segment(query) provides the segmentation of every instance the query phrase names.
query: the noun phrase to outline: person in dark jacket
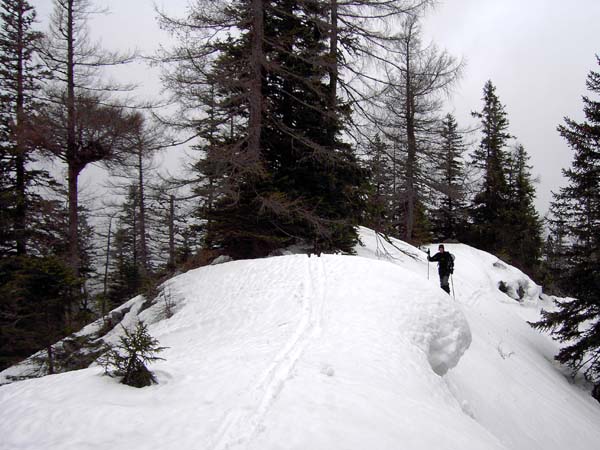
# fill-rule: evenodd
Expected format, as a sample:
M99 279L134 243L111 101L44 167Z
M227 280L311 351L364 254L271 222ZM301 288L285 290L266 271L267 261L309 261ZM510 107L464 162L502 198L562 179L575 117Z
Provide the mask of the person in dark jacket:
M427 257L428 261L438 262L438 272L440 280L440 285L443 290L450 294L449 276L453 273L454 263L454 256L450 253L445 251L444 245L439 245L438 250L440 251L433 256L430 255L430 249L427 250Z

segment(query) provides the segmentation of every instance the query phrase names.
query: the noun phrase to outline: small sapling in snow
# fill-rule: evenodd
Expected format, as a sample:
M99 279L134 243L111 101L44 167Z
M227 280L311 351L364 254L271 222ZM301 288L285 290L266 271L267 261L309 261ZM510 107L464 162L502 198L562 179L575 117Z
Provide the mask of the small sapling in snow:
M119 338L119 343L113 346L109 346L108 351L100 358L99 362L104 368L106 374L112 377L122 377L121 383L135 387L142 387L157 383L155 376L146 366L148 364L158 360L165 360L155 355L163 350L167 347L160 347L157 340L150 335L145 324L139 322L134 330L130 331L124 328L124 335Z

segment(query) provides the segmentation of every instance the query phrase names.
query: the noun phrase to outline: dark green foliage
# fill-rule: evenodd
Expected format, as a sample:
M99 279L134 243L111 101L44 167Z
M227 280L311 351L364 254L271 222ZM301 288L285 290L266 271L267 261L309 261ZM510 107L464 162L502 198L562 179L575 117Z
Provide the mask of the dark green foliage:
M69 333L67 319L69 312L69 306L73 301L72 296L77 284L76 279L68 266L55 257L8 257L0 260L0 368L4 368L42 349L47 349L48 372L53 373L52 344Z
M108 350L101 358L99 362L103 365L106 374L113 377L122 377L121 383L131 386L140 388L158 383L153 373L145 366L158 360L165 360L155 355L167 347L160 347L157 340L150 335L145 324L139 322L134 330L130 331L124 328L124 335L120 337L118 344Z
M292 205L290 218L280 217L276 222L286 232L312 244L315 251L337 251L351 252L356 242L356 232L354 228L358 223L364 204L360 195L364 190L365 174L360 167L352 149L340 140L343 123L348 121L348 110L338 105L334 110L328 103L328 65L322 60L327 56L326 38L319 20L325 21L327 17L327 6L318 2L302 2L291 0L282 2L266 16L265 41L275 43L265 48L270 60L275 62L273 69L267 67L264 92L272 108L265 120L263 146L267 169L272 175L274 195L285 196Z
M542 224L534 205L535 191L530 173L531 166L528 165L529 156L522 145L518 144L510 159L509 174L509 195L507 208L506 227L508 231L505 240L505 251L509 258L510 263L520 268L530 275L538 275L542 248Z
M196 166L203 180L196 192L204 198L198 213L204 224L206 246L239 258L264 256L276 249L293 244L303 244L314 252L329 251L351 252L357 240L356 229L364 209L364 193L366 189L366 173L360 166L352 148L341 140L344 125L349 119L349 109L338 104L332 107L328 99L329 92L326 35L323 25L328 21L326 5L320 2L287 0L279 2L264 1L259 7L264 21L257 20L256 3L238 0L223 10L228 24L235 23L240 31L217 43L201 41L193 53L210 53L216 55L208 63L205 75L191 67L185 72L203 80L208 87L195 99L206 112L206 118L195 123L204 157ZM215 17L198 13L193 16L208 26L217 26ZM255 35L265 36L259 49L253 40Z
M570 283L568 274L570 250L565 206L559 202L555 202L550 205L549 215L545 218L548 225L549 234L545 242L543 250L542 271L544 279L544 286L550 293L560 296L565 296L570 289Z
M541 222L534 206L535 192L528 162L529 158L523 146L518 144L512 154L506 148L507 142L512 137L508 132L508 121L504 106L500 103L494 85L489 80L484 87L484 106L481 112L472 113L481 120L482 141L472 156L473 165L482 171L483 179L481 186L470 207L471 222L466 234L466 240L472 245L500 256L531 275L538 275L542 247Z
M462 158L465 151L465 145L455 119L451 114L447 114L442 122L440 134L441 142L439 156L436 161L436 189L441 193L436 207L432 208L431 215L432 232L435 240L441 242L449 240L458 240L463 236L466 225L466 194L464 185L466 177L464 163Z
M508 132L508 121L506 112L496 93L496 89L490 80L484 85L483 96L484 105L481 112L474 112L473 116L481 120L482 141L472 156L472 164L483 172L482 185L471 206L471 218L472 224L470 236L470 242L477 247L493 253L499 253L506 248L506 214L508 206L509 190L506 171L508 158L505 147L511 136Z
M544 312L542 320L532 325L537 328L551 331L552 336L565 344L555 358L572 368L575 373L581 371L586 378L595 384L594 395L600 401L598 394L600 383L600 173L600 101L583 97L585 121L577 122L568 118L557 128L574 152L573 166L564 172L569 184L555 195L553 205L553 232L554 244L551 255L552 267L560 271L557 281L566 294L575 298L556 302L558 309ZM587 80L587 89L596 95L600 94L600 73L591 71Z
M36 128L34 124L39 103L35 98L39 96L39 86L43 77L43 73L34 61L34 52L41 40L41 33L32 29L35 19L35 10L26 0L0 0L0 255L13 254L25 255L28 245L36 246L30 242L36 225L39 221L42 199L34 194L36 185L48 183L49 179L45 171L32 169L32 163L35 159L33 153Z
M113 309L141 292L146 283L149 282L149 274L144 270L140 255L140 248L138 212L136 207L137 191L136 186L131 186L127 199L121 207L121 212L118 217L117 229L112 236L110 260L111 262L107 290L108 310Z
M365 153L366 165L369 169L370 174L369 181L370 181L367 202L367 209L364 225L381 233L392 235L396 235L396 225L398 221L395 193L396 189L396 175L394 172L394 164L392 150L388 144L382 140L378 133L367 147Z

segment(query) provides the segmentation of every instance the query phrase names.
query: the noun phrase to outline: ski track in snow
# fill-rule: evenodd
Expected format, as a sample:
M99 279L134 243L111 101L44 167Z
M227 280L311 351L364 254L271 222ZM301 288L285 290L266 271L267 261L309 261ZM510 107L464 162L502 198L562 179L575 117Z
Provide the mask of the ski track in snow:
M566 381L552 359L559 346L522 321L536 319L542 305L537 299L542 290L517 269L499 264L494 256L460 244L448 244L448 250L457 255L455 302L440 290L436 267L427 263L425 254L395 239L393 248L370 230L361 229L362 246L357 247L358 257L324 255L320 258L294 255L206 267L183 274L167 283L176 305L176 315L166 320L159 303L141 312L142 298L134 298L119 308L129 310L122 324L132 326L138 318L150 324L152 333L168 348L165 361L157 362L156 372L161 384L140 390L128 388L102 376L98 367L0 387L0 450L161 450L165 449L200 450L322 450L405 449L409 450L558 449L589 450L598 448L600 411L590 394ZM505 281L513 293L526 288L525 297L518 302L499 292L498 282ZM107 339L115 343L123 329L117 326ZM98 324L88 326L88 334L97 329Z
M308 257L306 265L306 273L303 281L302 304L302 317L295 331L265 371L249 394L251 407L243 409L237 408L227 412L218 430L216 440L211 447L214 450L224 450L247 445L256 435L262 431L262 421L279 396L285 385L286 381L292 377L295 366L302 356L309 343L319 335L322 329L323 309L326 296L326 280L324 264L320 257Z

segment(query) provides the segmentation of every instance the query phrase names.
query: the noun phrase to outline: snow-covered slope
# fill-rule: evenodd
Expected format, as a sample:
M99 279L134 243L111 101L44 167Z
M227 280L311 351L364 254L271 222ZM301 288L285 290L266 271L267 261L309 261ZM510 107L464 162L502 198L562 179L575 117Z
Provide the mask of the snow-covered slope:
M541 289L523 274L486 253L461 245L446 245L456 255L455 300L439 289L435 265L428 266L423 252L399 241L385 242L368 229L360 229L364 246L357 249L358 256L323 255L319 258L296 255L228 263L194 270L170 280L166 289L175 301L175 316L165 320L160 303L141 312L142 298L130 301L123 323L131 326L139 318L151 324L149 330L168 349L160 355L167 359L152 365L160 384L142 389L128 388L103 375L98 367L0 386L0 449L366 449L594 449L600 441L600 407L587 393L572 385L552 361L556 344L531 329L524 320L538 317ZM505 287L514 300L497 289L501 280ZM117 337L118 328L108 339Z

